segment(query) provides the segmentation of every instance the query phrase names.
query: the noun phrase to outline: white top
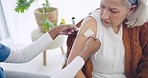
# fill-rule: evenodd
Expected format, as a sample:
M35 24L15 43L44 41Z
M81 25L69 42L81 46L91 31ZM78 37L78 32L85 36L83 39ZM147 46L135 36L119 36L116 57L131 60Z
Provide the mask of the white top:
M126 78L125 73L124 75L125 71L124 67L125 59L125 51L122 38L122 34L123 30L122 25L120 28L118 33L117 34L113 31L112 27L105 28L107 27L103 26L102 21L101 23L100 13L99 11L95 11L89 16L92 16L97 22L97 39L98 37L101 43L101 46L99 50L95 54L91 56L92 63L94 68L93 71L92 76L93 74L93 78Z

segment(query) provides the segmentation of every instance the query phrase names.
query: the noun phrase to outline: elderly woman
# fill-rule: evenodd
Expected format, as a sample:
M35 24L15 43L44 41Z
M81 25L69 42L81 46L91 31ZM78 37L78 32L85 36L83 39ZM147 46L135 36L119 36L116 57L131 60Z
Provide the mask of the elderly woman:
M93 55L89 58L91 62L93 67L92 71L84 71L88 73L84 74L85 73L80 70L75 77L76 78L86 78L84 77L91 78L138 78L147 78L148 76L148 24L148 20L147 5L146 0L100 0L100 9L98 9L94 11L88 16L84 19L81 25L81 28L76 38L74 43L67 61L68 65L80 52L83 48L85 43L88 39L85 34L88 33L93 35L93 37L99 38L99 39L101 43L100 49ZM88 77L88 75L87 74L92 74L92 75ZM89 68L88 66L86 69Z

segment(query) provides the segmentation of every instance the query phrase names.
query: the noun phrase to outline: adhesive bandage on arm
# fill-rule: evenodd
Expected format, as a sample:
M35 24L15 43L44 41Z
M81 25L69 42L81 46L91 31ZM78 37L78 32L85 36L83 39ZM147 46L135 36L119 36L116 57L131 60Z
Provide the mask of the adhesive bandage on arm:
M88 29L84 34L84 35L86 38L90 37L94 35L94 32L90 29Z

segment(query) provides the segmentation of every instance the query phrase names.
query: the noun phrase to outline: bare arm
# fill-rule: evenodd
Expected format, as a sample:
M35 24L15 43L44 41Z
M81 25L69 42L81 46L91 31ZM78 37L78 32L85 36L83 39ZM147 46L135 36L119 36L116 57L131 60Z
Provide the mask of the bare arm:
M84 37L84 33L89 29L90 29L95 33L96 33L96 27L97 25L95 19L91 17L89 17L85 19L82 24L82 27L76 38L70 53L71 53L68 58L67 64L69 64L77 55L78 57L78 55L82 50L83 49L85 44L88 39L89 38ZM77 73L76 78L85 78L85 77L81 70ZM94 38L96 34L95 34L93 36Z

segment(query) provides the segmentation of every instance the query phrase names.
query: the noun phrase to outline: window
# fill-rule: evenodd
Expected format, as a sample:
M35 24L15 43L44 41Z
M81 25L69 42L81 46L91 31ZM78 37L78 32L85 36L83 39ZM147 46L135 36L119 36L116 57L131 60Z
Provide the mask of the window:
M7 23L6 22L5 17L2 6L1 1L1 0L0 1L0 40L1 40L5 39L9 37L9 32L7 27Z

